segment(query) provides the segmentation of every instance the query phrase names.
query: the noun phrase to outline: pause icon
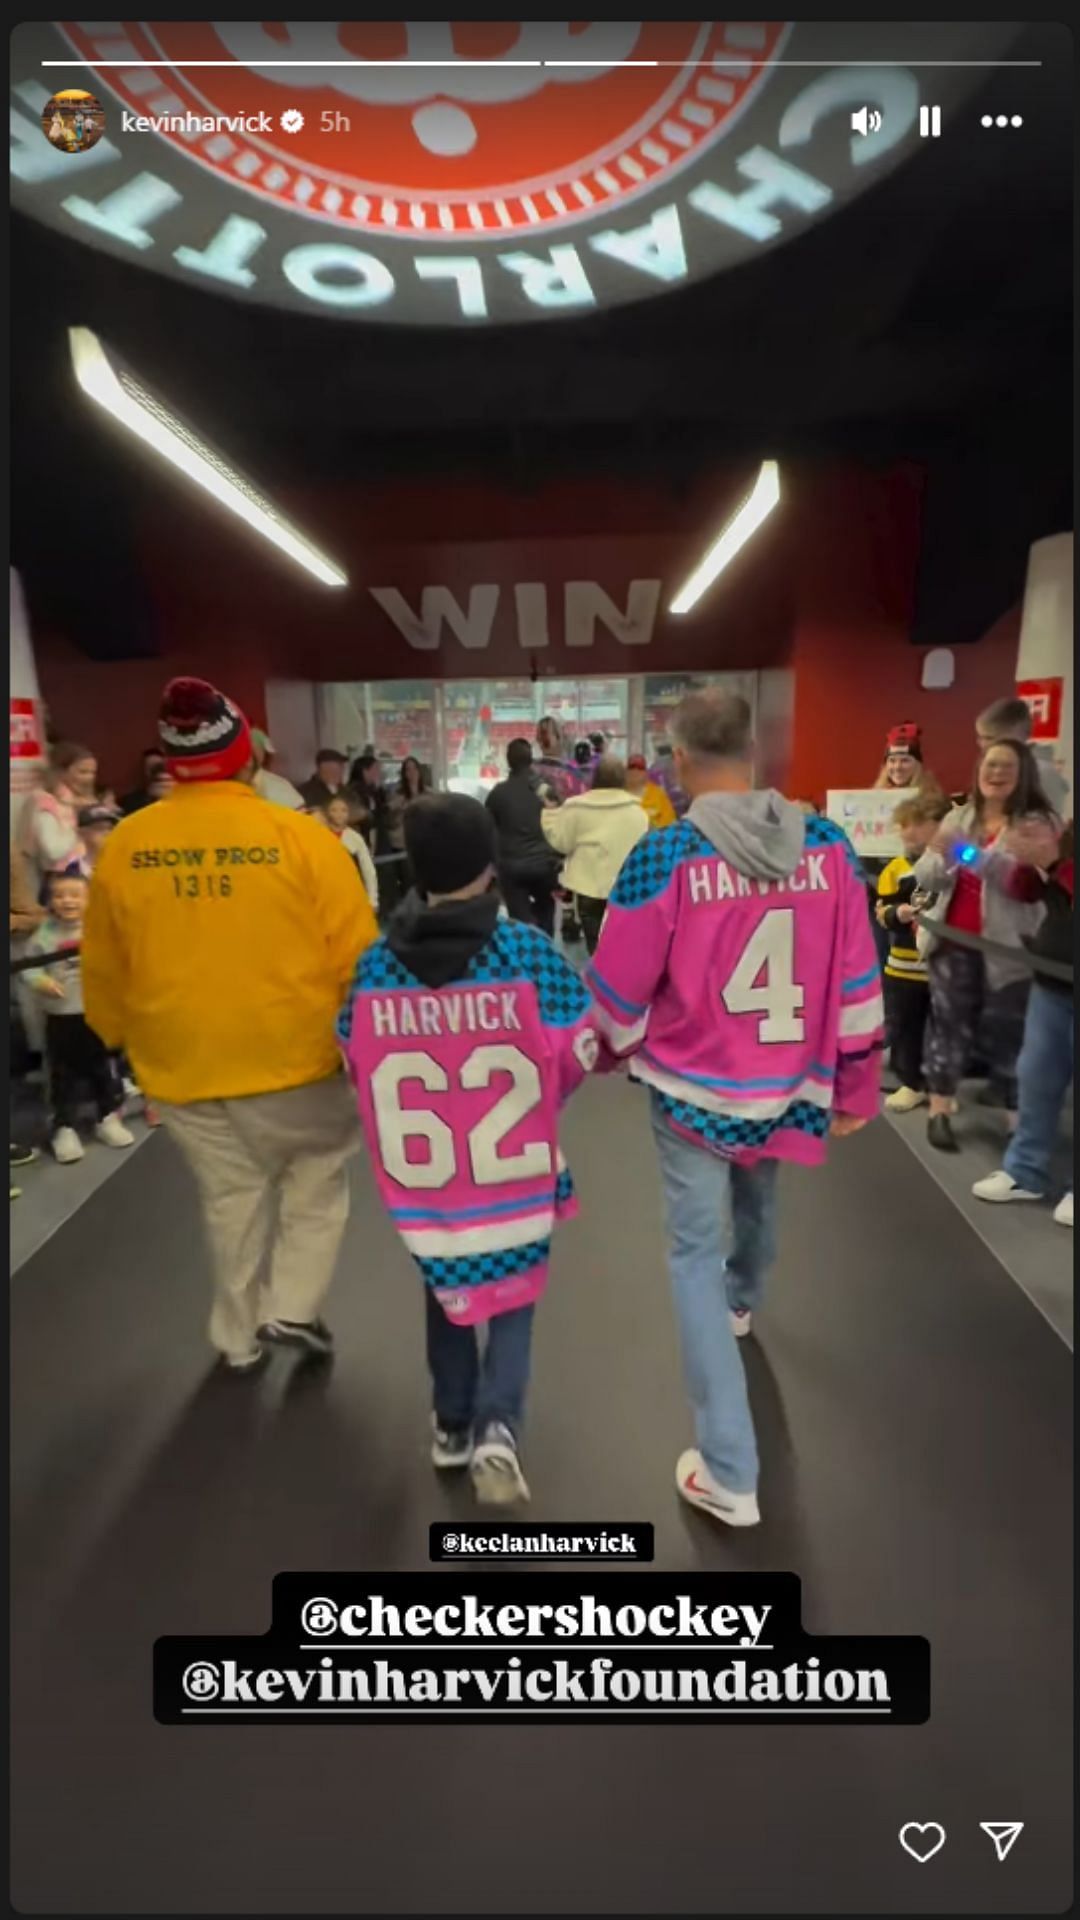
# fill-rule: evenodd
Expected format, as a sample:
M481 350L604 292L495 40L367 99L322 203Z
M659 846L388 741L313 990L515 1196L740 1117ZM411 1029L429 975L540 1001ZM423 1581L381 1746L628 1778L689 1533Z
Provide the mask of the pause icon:
M940 107L936 106L931 107L923 106L920 110L920 122L919 129L921 137L940 137L942 126Z

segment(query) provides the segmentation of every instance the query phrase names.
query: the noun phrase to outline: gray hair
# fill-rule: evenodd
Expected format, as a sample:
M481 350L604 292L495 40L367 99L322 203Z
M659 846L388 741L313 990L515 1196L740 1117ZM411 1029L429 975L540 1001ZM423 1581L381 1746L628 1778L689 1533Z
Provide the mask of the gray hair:
M752 719L750 706L742 697L717 688L704 688L686 694L675 710L669 729L674 742L693 759L746 762L752 751Z
M592 784L594 789L611 789L626 788L627 774L625 763L615 756L604 756L599 761L595 771Z
M1018 696L1002 698L994 702L979 715L976 725L978 731L995 735L999 739L1012 738L1027 742L1031 729L1031 711L1026 702Z

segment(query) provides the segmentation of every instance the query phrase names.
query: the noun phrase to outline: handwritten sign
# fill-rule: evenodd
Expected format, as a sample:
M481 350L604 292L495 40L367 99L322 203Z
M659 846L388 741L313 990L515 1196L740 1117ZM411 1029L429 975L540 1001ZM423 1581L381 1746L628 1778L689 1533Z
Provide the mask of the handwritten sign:
M826 816L844 829L857 853L866 858L892 859L903 851L899 831L893 823L893 813L904 796L903 790L875 788L859 790L830 790L826 798Z

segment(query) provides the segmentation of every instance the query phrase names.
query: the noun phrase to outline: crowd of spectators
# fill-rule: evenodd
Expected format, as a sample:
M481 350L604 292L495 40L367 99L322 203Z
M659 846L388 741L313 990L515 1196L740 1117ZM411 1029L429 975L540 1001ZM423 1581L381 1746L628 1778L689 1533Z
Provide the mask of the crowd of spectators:
M908 721L889 731L874 783L895 793L899 856L864 862L886 998L894 1087L886 1103L895 1114L927 1107L929 1143L941 1152L960 1152L964 1133L957 1120L963 1087L977 1079L979 1105L1001 1110L1012 1142L1001 1172L974 1185L980 1199L1003 1201L1045 1192L1054 1131L1072 1070L1072 1022L1063 1015L1068 992L1061 979L1034 973L1032 954L1063 961L1071 928L1072 833L1063 778L1047 755L1032 748L1030 712L1023 700L1006 697L977 716L977 762L968 794L948 794L924 759L921 729ZM125 1060L98 1056L82 1012L77 961L54 957L77 944L87 888L116 823L169 798L176 785L161 744L145 749L138 784L120 800L101 786L96 753L77 742L53 740L47 773L21 809L11 853L11 936L16 960L31 946L45 964L12 977L14 1055L49 1086L53 1151L62 1163L82 1157L82 1144L72 1118L79 1079L95 1102L97 1138L114 1147L131 1144L122 1109L138 1096ZM503 912L594 951L618 872L639 838L672 826L687 810L669 753L618 759L600 733L570 745L553 716L542 718L533 743L523 737L510 741L505 775L488 794ZM433 786L431 769L412 753L394 767L368 746L352 760L336 747L319 748L311 776L298 786L275 769L275 748L266 731L251 728L252 790L263 801L321 822L343 847L375 913L386 922L414 884L406 852L406 813ZM12 1145L12 1165L27 1163L31 1150ZM1070 1195L1057 1216L1072 1219Z

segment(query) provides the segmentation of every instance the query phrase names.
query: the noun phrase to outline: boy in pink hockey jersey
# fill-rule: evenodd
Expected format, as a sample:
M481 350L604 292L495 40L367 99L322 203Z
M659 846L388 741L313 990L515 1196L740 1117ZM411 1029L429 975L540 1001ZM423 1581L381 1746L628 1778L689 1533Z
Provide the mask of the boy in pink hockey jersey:
M678 1460L677 1486L685 1499L733 1525L757 1524L758 1455L736 1336L746 1335L774 1249L777 1166L782 1159L813 1165L825 1159L827 1135L853 1132L878 1112L883 1016L881 981L860 866L842 830L771 791L752 791L750 708L736 697L709 690L688 695L674 717L675 773L691 799L687 818L640 841L621 869L588 978L606 1046L616 1057L632 1057L631 1076L648 1086L666 1201L668 1253L698 1445Z
M403 831L416 888L395 914L384 937L364 955L338 1028L382 1198L425 1281L428 1362L433 1384L433 1463L440 1468L470 1466L478 1499L499 1503L529 1498L517 1452L527 1384L534 1305L544 1289L554 1222L576 1211L570 1176L557 1144L559 1108L596 1061L599 1046L587 990L539 929L499 917L493 822L482 804L462 794L424 796L407 809ZM486 1322L488 1339L481 1359L477 1329Z

